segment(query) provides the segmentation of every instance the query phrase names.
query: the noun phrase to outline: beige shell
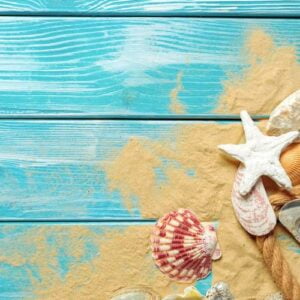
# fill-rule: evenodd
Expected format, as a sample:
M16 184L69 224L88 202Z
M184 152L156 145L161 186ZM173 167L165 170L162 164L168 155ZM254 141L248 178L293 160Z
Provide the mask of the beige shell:
M300 143L295 143L288 146L283 154L281 155L280 160L283 167L290 178L294 186L298 184L300 184Z
M273 135L279 135L291 131L296 130L300 130L300 90L297 90L281 102L274 110L271 114L268 123L267 128L268 134Z
M158 294L151 289L147 287L141 286L138 287L128 288L118 290L113 296L110 300L160 300L161 298Z

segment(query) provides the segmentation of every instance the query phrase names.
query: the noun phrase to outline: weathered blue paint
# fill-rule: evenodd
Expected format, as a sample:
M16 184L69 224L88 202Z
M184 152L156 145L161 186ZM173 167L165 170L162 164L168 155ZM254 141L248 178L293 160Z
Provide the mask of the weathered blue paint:
M164 0L117 0L119 1L93 0L65 1L41 0L0 0L0 13L5 14L17 14L26 15L30 14L57 15L127 15L155 16L160 15L205 16L209 15L230 16L299 16L299 0L274 0L270 1L264 0L250 0L246 1L236 0L198 0L188 1L180 0L176 1Z
M182 116L170 110L170 93L176 86L177 75L182 72L182 80L183 90L179 92L178 99L186 108L187 116L212 114L218 104L218 98L223 90L222 83L233 70L239 72L247 65L241 50L248 31L258 27L264 29L272 35L278 44L293 45L300 51L300 19L231 19L209 18L56 18L28 17L12 18L2 17L0 21L0 117L48 116L63 117L120 117L137 116L146 118L150 116L163 117Z
M0 0L0 15L12 14L29 15L66 15L70 17L0 17L0 118L134 118L138 119L157 118L181 118L182 116L170 111L170 93L175 87L178 73L183 72L182 84L184 88L177 96L186 108L185 119L204 118L223 119L235 117L230 114L214 113L226 74L232 71L240 72L246 65L241 51L247 32L253 28L262 28L271 34L277 43L294 45L300 52L300 21L296 19L175 18L178 16L278 16L283 17L300 15L299 0L277 0L273 1L249 0L174 1L146 0L102 1ZM16 266L5 261L4 256L15 253L25 257L35 250L31 240L23 238L31 230L47 229L47 249L56 249L58 253L58 263L55 270L62 279L67 275L71 264L91 261L99 252L94 239L101 239L106 229L123 230L129 225L139 226L144 225L152 226L155 220L146 220L141 217L137 198L131 213L126 209L119 194L108 192L105 175L98 164L113 157L112 148L116 151L134 136L156 139L168 137L171 142L175 127L188 122L171 121L93 121L89 120L35 121L2 121L0 127L0 220L19 219L18 223L0 222L0 299L34 299L34 291L28 273L38 280L42 277L37 266L26 263ZM80 225L89 228L93 237L85 236L85 254L78 260L68 254L67 245L70 237L67 228ZM211 284L212 275L197 282L196 287L204 294ZM164 15L175 16L174 18L128 18L128 16L160 16ZM157 178L162 181L166 179L160 169L156 169ZM57 223L33 222L29 220L61 220ZM93 15L109 16L116 15L123 17L88 18ZM189 169L186 174L194 177L194 170ZM62 246L57 242L61 237L66 243ZM299 249L290 245L290 249L299 253ZM85 222L97 219L100 223ZM66 224L66 219L75 221ZM54 227L63 229L55 232Z
M119 193L109 191L102 163L111 161L123 146L133 137L145 139L168 141L171 146L175 141L176 129L183 125L190 124L200 124L201 122L192 121L188 122L170 121L90 121L86 120L76 121L52 120L36 121L15 121L1 120L0 125L0 216L0 220L17 219L26 220L39 219L70 220L109 219L141 219L138 199L134 200L132 210L127 210ZM160 169L156 170L158 180L163 181L164 177ZM191 169L187 169L187 175L193 177L195 172Z
M211 287L213 278L213 274L211 272L207 277L201 280L198 280L195 284L195 286L202 295L206 295L207 290Z

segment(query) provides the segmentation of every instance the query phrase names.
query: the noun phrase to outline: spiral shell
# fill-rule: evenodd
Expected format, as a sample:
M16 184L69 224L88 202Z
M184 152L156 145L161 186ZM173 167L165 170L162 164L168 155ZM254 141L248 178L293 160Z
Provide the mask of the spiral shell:
M171 212L159 219L153 230L151 237L152 256L158 268L170 278L177 281L184 282L191 282L195 280L205 278L211 271L212 260L221 256L219 248L217 245L217 239L215 230L213 226L209 224L202 224L192 212L183 208ZM213 254L217 249L217 254Z
M281 156L280 160L283 167L290 178L292 182L293 186L294 185L300 184L300 143L294 143L287 147L285 151Z

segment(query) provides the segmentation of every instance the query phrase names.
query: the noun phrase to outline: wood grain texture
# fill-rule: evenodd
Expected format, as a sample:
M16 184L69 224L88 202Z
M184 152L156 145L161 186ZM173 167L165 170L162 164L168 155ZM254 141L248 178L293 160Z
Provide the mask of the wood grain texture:
M209 114L216 108L219 95L223 92L222 82L230 72L242 70L246 65L241 51L247 31L258 27L264 29L272 35L278 44L293 45L300 51L300 19L226 19L166 18L59 18L24 17L14 18L1 17L0 22L0 116L70 116L74 117L89 116L143 116L177 116L170 109L171 93L177 85L178 74L182 74L181 83L183 87L178 94L179 101L186 107L186 116Z
M91 121L0 121L0 210L1 214L0 219L103 219L136 219L141 217L138 207L134 207L130 212L124 207L121 197L117 192L112 193L108 191L105 175L101 163L114 157L113 153L126 143L132 137L147 137L155 139L165 134L171 136L171 130L176 126L176 122L151 122Z
M0 299L92 299L110 300L100 292L109 290L104 279L112 280L100 275L104 273L114 274L118 272L122 275L128 277L132 270L136 272L141 274L139 280L128 278L124 281L130 286L146 285L147 276L145 268L150 271L148 275L152 288L157 289L162 287L157 276L161 274L152 260L148 244L149 234L154 223L144 224L132 222L119 224L110 222L111 223L30 223L22 224L0 223ZM138 242L131 232L135 232L139 240L138 250L140 255L144 255L142 265L133 260L134 252L130 254L126 249L129 243ZM101 259L109 259L110 255L115 256L117 252L119 257L117 262L112 263L113 270L101 270ZM204 294L211 284L212 276L208 276L207 278L197 281L196 286ZM115 244L116 248L110 250L106 243ZM126 239L116 240L119 234L125 235ZM115 290L122 287L122 283L116 282ZM131 257L129 265L125 260ZM57 297L63 293L66 297ZM131 270L127 270L130 264ZM70 284L72 277L74 282ZM182 289L179 283L178 288Z
M159 121L29 121L7 121L1 120L0 128L0 220L92 220L106 220L115 219L140 220L142 216L138 199L132 199L131 207L125 206L126 202L117 189L112 192L109 188L105 171L105 163L110 162L118 155L120 148L125 146L131 138L136 138L157 141L164 141L171 145L174 141L178 130L182 125L205 123L197 122ZM158 166L155 170L158 181L165 174ZM192 169L189 176L194 177ZM217 131L213 134L218 135Z
M208 15L252 16L299 16L300 9L299 0L251 0L247 1L239 0L198 0L188 1L180 0L176 1L170 0L143 0L139 1L131 0L119 0L115 1L103 0L82 0L64 1L42 0L0 0L0 12L3 14L13 13L26 14L59 14L102 15L110 14L117 15L140 15L144 16L155 15L197 15L199 16Z

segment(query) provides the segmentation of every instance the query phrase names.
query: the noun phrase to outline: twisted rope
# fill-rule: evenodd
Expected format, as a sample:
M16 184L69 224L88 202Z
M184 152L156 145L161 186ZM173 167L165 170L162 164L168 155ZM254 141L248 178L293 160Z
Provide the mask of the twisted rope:
M280 247L275 237L274 231L273 231L267 235L259 237L256 237L256 242L259 249L262 253L265 262L270 271L275 282L282 292L286 300L300 300L300 286L296 279L293 275L283 255ZM291 191L282 191L278 192L270 197L270 201L275 211L277 211L286 203L296 198L300 198L300 185L298 185L293 187Z

